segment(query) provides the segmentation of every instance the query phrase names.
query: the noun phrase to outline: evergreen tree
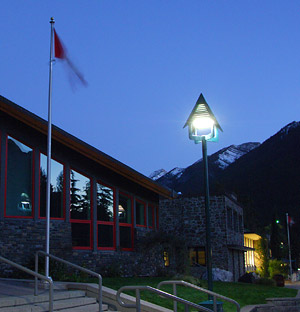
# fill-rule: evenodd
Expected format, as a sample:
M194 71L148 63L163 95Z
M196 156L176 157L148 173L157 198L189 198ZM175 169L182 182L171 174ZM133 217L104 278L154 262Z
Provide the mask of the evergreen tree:
M112 189L109 188L98 183L97 184L97 216L98 220L105 221L113 221L113 193Z

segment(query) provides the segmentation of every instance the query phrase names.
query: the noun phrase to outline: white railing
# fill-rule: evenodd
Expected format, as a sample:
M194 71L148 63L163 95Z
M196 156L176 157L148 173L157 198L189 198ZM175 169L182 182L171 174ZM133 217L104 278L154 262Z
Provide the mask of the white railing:
M180 285L198 290L201 292L205 293L210 296L213 297L213 302L214 312L217 312L217 298L231 303L235 305L237 309L236 311L238 312L240 311L240 307L239 303L232 299L219 294L203 288L187 282L180 280L182 281L176 281L170 280L172 281L163 281L159 283L157 287L158 289L163 285L173 285L173 292L174 296L177 296L177 290L175 286ZM174 301L174 311L177 312L177 303L178 302Z
M140 292L141 290L145 291L149 291L158 295L162 297L168 298L174 301L184 304L185 308L185 311L189 311L189 307L192 307L198 310L198 311L211 312L211 310L200 305L186 300L158 289L148 286L122 286L118 291L116 295L117 300L120 305L121 306L127 308L135 308L137 312L141 312L141 305ZM136 292L136 301L134 304L126 303L122 301L121 294L122 293L127 290L135 290Z
M43 255L46 257L48 257L72 267L78 270L98 278L98 299L97 297L99 304L99 312L102 312L102 277L100 274L79 266L70 262L43 251L37 251L35 257L35 271L37 274L38 270L38 258L39 254ZM35 291L37 291L37 279L35 276Z
M37 285L37 281L38 279L46 281L48 284L49 282L49 312L53 312L53 282L51 278L52 277L47 277L42 275L16 263L5 258L0 256L0 261L4 262L18 269L31 275L35 277L36 283ZM34 295L36 296L38 295L37 288L36 286L34 290Z

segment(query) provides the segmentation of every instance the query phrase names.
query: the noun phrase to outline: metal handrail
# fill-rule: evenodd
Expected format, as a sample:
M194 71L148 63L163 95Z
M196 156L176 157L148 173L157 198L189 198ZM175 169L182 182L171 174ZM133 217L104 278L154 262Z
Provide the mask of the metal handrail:
M0 256L0 261L4 262L22 271L35 277L35 280L40 279L45 281L49 283L49 312L53 312L53 282L51 278L52 277L47 277L42 275L27 268L14 262L9 260L5 258ZM37 290L37 288L35 288L34 291L34 295L36 296L38 295Z
M53 259L59 262L63 263L72 267L83 272L93 276L97 277L99 282L98 283L99 287L98 292L99 312L103 312L102 307L102 277L101 275L97 273L87 269L79 266L70 262L43 251L37 251L35 257L35 272L38 272L38 258L39 254L41 254L45 256ZM37 278L35 278L35 288L37 291Z
M182 303L185 307L185 311L189 311L189 307L192 307L197 309L200 311L211 312L211 310L200 305L193 303L182 298L176 296L155 288L148 286L123 286L117 291L116 298L120 306L127 308L136 308L136 312L141 312L140 294L140 290L146 290L159 295L160 296L171 299L174 301ZM126 303L122 300L120 296L123 291L125 291L126 290L135 290L136 292L136 300L135 304L130 304Z
M240 306L239 303L232 299L219 294L203 288L187 282L183 281L184 280L178 281L174 281L170 280L172 281L164 281L160 282L157 286L158 290L161 286L161 285L165 285L169 284L173 285L173 293L176 297L177 293L176 288L176 285L181 285L195 289L205 293L213 297L214 311L216 312L217 310L217 303L216 298L229 302L236 305L237 309L237 312L241 311L240 310ZM178 302L174 301L174 311L177 312L177 303Z

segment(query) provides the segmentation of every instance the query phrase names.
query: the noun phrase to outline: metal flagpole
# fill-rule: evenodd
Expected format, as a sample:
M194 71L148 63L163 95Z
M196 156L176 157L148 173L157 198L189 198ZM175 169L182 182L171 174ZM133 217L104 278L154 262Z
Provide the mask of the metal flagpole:
M289 226L289 222L288 213L286 213L287 230L288 245L289 255L289 259L290 275L290 279L292 279L292 267L291 254L290 239Z
M51 107L52 97L52 76L53 54L53 36L54 24L55 22L53 17L51 17L50 22L51 26L50 45L50 52L49 75L49 82L48 105L48 127L47 150L47 177L46 200L46 253L49 253L50 239L50 196L51 174L51 153L52 119L51 115L52 115ZM49 257L46 256L45 261L45 275L49 278Z

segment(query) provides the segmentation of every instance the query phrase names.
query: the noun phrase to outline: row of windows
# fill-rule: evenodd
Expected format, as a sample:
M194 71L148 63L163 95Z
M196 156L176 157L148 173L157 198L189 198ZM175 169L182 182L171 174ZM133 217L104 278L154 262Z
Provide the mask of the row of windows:
M243 232L243 223L242 216L240 215L238 215L238 213L232 209L228 207L227 208L227 225L228 229L232 229L236 232L244 233Z
M117 214L116 213L116 196L114 188L97 181L96 186L96 202L97 246L101 249L116 249L116 217L119 222L119 235L120 247L129 250L133 248L133 218L134 214L136 226L153 228L158 225L157 214L157 208L153 205L147 204L141 200L135 199L135 215L133 209L133 200L131 196L125 193L119 192ZM73 247L78 248L91 249L92 243L92 212L93 184L90 178L72 169L70 171L70 188L66 191L65 169L63 164L51 158L50 204L50 218L55 219L65 219L65 193L70 195L70 206L69 210L71 223ZM5 207L5 217L18 217L33 218L34 178L34 149L9 136L7 140ZM47 157L41 152L40 156L39 189L39 218L45 218L46 214L47 163Z

